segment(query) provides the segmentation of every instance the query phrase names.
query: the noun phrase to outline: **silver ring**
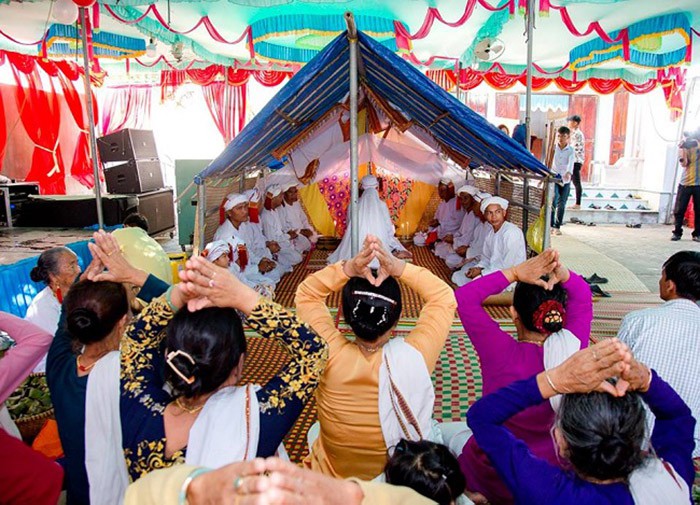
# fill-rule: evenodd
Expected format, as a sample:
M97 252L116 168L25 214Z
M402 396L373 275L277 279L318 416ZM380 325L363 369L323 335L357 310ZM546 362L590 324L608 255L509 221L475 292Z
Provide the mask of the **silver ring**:
M210 279L209 282L209 287L212 288L215 286L214 280L212 279Z
M233 483L233 487L236 492L240 489L243 483L243 479L245 479L241 476L238 476L234 479Z

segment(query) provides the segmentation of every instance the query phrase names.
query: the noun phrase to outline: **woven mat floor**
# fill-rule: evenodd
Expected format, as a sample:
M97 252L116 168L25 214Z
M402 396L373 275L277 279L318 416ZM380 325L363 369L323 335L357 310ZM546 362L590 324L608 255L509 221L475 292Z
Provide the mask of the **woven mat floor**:
M437 420L456 421L463 419L469 406L482 395L482 380L478 356L465 334L456 315L450 333L432 378L436 392L434 415ZM631 311L652 306L660 303L659 297L648 292L614 291L612 298L600 299L594 303L594 319L592 327L592 340L616 336L623 315ZM284 350L278 343L255 337L252 331L249 335L250 348L244 379L262 385L273 376L288 359ZM296 288L305 277L321 269L326 265L327 251L314 250L310 252L302 262L279 282L275 295L276 301L288 307L293 307ZM285 440L285 445L292 461L300 462L308 452L306 437L307 431L316 419L315 401L311 401ZM403 312L395 331L397 335L405 334L412 329L423 305L417 294L401 282L403 301ZM429 269L451 285L450 280L451 272L440 259L435 257L428 249L410 246L414 263ZM507 306L487 306L488 313L509 333L516 334ZM345 333L350 333L339 309L340 293L329 296L328 305L339 329Z

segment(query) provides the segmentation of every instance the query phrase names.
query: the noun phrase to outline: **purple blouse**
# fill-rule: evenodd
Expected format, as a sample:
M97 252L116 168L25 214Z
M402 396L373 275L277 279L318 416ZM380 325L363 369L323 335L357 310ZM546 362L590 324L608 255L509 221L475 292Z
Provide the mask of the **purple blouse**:
M625 483L595 484L581 479L572 472L563 470L534 455L525 442L519 439L505 425L507 420L525 410L546 402L542 398L535 375L529 379L518 381L484 397L473 405L467 413L467 421L479 445L488 456L512 493L517 504L572 504L576 503L597 504L634 505L634 501ZM656 417L651 443L658 457L671 464L681 478L692 488L694 469L692 459L694 429L695 421L690 410L673 389L653 372L652 381L648 392L641 395Z
M483 301L490 296L502 292L510 283L501 271L479 278L456 290L458 312L464 328L479 356L483 380L483 396L493 392L516 381L530 377L544 370L543 346L532 343L519 341L501 329L498 323L492 319L482 305ZM557 464L557 458L550 432L554 419L554 413L549 402L539 403L509 419L506 424L516 437L524 441L535 455L552 464ZM458 459L467 482L467 490L480 492L493 503L512 503L512 497L473 436L467 443ZM569 280L561 284L567 293L566 309L567 313L565 328L572 332L581 342L581 349L588 346L593 315L592 300L589 285L577 274L571 271Z

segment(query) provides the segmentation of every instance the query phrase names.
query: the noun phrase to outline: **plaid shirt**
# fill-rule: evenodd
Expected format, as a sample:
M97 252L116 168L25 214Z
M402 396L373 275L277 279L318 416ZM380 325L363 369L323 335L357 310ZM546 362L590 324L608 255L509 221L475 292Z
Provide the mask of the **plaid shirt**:
M700 305L686 299L675 299L656 307L635 311L627 314L623 320L617 337L629 346L634 356L638 361L652 367L679 394L691 410L696 419L700 419L700 360L697 359L700 346ZM696 445L692 457L700 457L700 424L696 424L695 431Z
M570 140L570 145L573 147L575 155L575 163L584 163L585 157L585 139L582 130L579 128L571 131Z

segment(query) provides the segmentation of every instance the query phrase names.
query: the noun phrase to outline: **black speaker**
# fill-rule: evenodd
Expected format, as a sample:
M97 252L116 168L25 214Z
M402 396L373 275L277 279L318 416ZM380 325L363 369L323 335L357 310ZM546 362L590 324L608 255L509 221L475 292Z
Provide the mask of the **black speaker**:
M103 163L110 162L126 161L142 159L149 159L158 158L153 132L149 130L124 129L97 139L97 144L100 157Z
M104 169L107 191L113 194L134 194L143 193L163 188L164 184L159 159L153 160L131 160L127 163L107 168Z
M175 224L174 198L172 189L168 188L138 195L137 212L144 216L148 221L150 235L156 235L174 228Z

